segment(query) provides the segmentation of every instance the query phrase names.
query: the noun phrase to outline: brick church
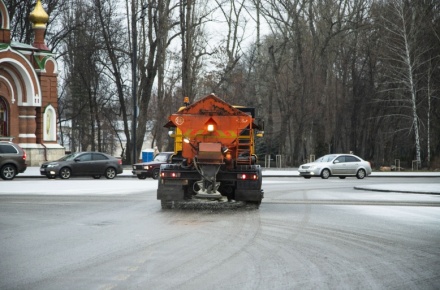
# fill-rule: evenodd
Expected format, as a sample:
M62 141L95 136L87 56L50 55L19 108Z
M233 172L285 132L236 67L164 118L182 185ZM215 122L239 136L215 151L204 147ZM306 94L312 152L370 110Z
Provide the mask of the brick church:
M32 44L20 43L11 41L10 24L10 19L4 0L0 0L0 140L5 140L17 143L26 151L28 158L28 166L37 166L47 160L53 160L64 156L64 148L57 141L57 78L58 72L57 63L53 55L45 43L44 37L48 16L42 6L41 1L37 0L36 6L29 16L34 32L34 40Z

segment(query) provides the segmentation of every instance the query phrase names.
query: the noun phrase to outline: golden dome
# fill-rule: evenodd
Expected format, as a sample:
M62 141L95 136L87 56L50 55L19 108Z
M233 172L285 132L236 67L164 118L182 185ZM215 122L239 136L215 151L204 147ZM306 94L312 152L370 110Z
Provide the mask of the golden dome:
M46 28L46 24L48 21L49 17L48 15L43 8L42 3L41 5L41 0L37 0L34 10L30 13L29 18L32 23L33 23L33 28Z

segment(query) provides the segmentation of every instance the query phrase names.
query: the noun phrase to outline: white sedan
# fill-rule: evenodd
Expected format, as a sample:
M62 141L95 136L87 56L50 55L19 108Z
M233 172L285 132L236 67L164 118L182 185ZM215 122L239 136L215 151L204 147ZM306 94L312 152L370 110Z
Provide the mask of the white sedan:
M320 176L321 178L326 179L332 176L337 176L342 179L348 176L355 176L359 179L362 179L366 176L370 175L372 171L370 163L366 161L355 155L349 154L330 154L319 158L313 162L301 165L298 170L301 176L307 179L316 176L316 177Z

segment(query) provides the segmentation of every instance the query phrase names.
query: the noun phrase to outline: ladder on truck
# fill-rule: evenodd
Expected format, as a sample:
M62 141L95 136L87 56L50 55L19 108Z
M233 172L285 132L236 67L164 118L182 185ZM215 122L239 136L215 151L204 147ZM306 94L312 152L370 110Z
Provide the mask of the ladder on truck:
M252 129L249 127L246 128L241 130L237 132L237 138L236 142L237 146L236 155L236 161L237 165L251 165L253 156L252 157L253 149L252 151L253 146Z

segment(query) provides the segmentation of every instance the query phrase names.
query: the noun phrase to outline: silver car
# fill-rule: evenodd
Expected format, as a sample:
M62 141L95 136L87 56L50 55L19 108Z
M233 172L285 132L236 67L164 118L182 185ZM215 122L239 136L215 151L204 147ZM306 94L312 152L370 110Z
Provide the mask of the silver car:
M326 179L332 176L337 176L342 179L348 176L355 176L359 179L362 179L367 176L372 172L370 163L364 160L357 156L350 154L330 154L319 158L313 162L301 165L298 170L301 176L307 179L320 176L321 178Z

